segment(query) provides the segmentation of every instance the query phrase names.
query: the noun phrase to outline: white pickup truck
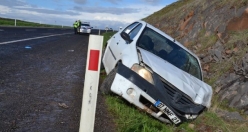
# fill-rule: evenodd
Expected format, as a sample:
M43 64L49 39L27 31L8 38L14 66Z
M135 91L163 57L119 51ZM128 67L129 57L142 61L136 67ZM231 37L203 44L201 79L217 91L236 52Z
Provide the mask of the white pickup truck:
M143 21L136 21L118 32L108 40L104 55L102 61L107 74L108 74L101 86L100 91L105 94L112 92L119 95L131 103L147 112L156 118L163 122L168 123L180 124L184 121L194 119L206 108L210 107L212 95L212 87L203 82L201 66L198 57L191 52L178 42L166 34L149 24Z

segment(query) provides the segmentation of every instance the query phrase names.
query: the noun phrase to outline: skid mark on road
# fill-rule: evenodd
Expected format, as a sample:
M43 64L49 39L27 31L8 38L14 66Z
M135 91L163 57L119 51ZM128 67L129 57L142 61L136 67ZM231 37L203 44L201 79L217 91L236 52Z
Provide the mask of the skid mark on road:
M73 34L71 33L66 33L62 34L57 34L45 36L31 38L16 40L4 42L1 42L0 45L4 44L8 44L12 43L25 41L38 39L50 37L57 36L65 35L69 34Z

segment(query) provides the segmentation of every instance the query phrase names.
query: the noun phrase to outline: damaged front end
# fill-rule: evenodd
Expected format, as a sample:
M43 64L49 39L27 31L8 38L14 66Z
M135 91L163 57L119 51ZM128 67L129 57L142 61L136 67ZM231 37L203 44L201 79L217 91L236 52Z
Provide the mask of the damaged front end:
M168 123L172 122L175 124L179 124L187 120L194 119L206 108L203 105L194 103L194 102L190 97L168 82L156 73L149 70L149 68L145 68L144 65L135 64L131 69L127 67L121 63L118 64L117 72L115 78L111 87L111 91L121 96L128 101L133 104L149 113L156 118L163 122Z

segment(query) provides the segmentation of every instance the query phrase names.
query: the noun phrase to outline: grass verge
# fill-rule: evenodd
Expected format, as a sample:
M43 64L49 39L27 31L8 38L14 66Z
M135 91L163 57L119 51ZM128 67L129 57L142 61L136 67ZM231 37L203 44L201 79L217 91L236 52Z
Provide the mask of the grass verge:
M103 43L103 48L105 48L108 40L117 32L107 32L103 34L104 38Z
M16 22L16 26L22 26L37 27L44 27L59 28L63 28L61 27L63 26L55 25L41 24L33 22L30 22L19 20L17 18ZM0 26L15 26L15 21L14 19L4 18L0 18ZM65 26L62 27L64 28L70 28L72 27Z

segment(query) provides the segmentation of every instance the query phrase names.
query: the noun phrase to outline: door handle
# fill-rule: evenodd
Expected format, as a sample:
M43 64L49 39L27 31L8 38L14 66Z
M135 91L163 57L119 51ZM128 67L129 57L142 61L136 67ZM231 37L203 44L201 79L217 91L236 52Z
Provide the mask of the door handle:
M118 41L117 44L118 46Z

